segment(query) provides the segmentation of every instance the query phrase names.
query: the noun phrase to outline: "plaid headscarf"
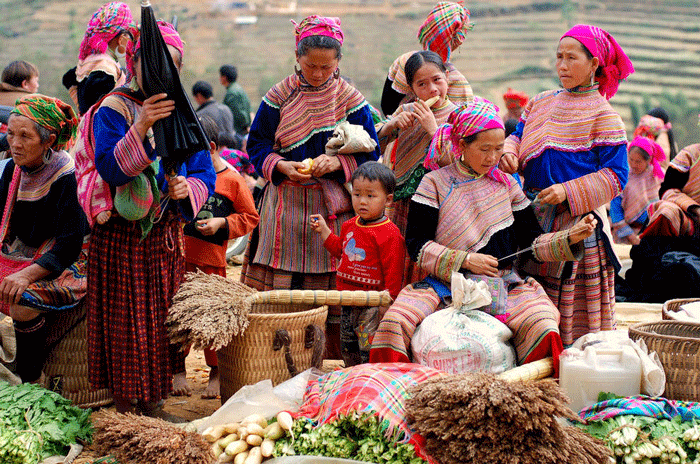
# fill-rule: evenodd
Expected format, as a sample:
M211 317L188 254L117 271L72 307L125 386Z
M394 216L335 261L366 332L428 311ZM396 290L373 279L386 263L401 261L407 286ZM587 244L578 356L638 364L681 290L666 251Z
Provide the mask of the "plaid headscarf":
M290 20L295 26L295 33L296 45L298 46L299 42L306 37L319 35L330 37L339 41L342 46L344 39L344 34L340 26L341 22L339 17L324 17L317 15L311 15L297 24L294 20Z
M632 63L613 37L609 33L598 27L580 24L575 26L563 35L560 40L566 37L571 37L582 43L591 54L599 59L602 75L594 78L599 84L599 92L609 100L617 91L619 85L619 81L624 79L634 72Z
M632 142L629 145L628 150L633 147L637 147L641 149L649 155L653 170L653 175L660 179L664 179L664 172L660 164L662 162L666 159L665 153L660 145L654 141L644 136L639 136L634 138Z
M57 138L53 146L54 149L61 150L75 137L79 121L72 107L58 99L40 94L29 94L18 99L11 114L18 114L27 117L46 129L56 133Z
M489 101L476 96L473 101L464 104L453 111L449 116L446 124L440 125L433 137L424 163L425 167L432 170L439 168L436 161L439 157L438 152L440 146L445 146L448 139L451 143L452 149L458 160L461 156L459 145L460 140L474 134L496 128L505 129L503 121L498 114L499 108ZM506 175L496 167L489 170L488 176L499 182L510 185Z
M438 3L428 16L420 28L418 34L418 38L425 50L430 50L439 54L445 63L450 60L452 50L456 49L464 42L467 32L473 29L474 24L469 21L470 16L470 12L459 3L449 2L444 1Z
M83 39L80 46L79 59L82 60L91 55L96 54L105 53L108 47L108 42L122 32L129 32L133 37L136 33L137 29L131 12L127 4L120 2L111 2L103 6L97 11L93 15L89 23Z
M158 20L157 25L166 44L172 46L179 51L180 55L184 57L184 44L174 26L166 21ZM135 76L134 55L139 49L141 44L140 36L133 42L133 46L127 47L126 61L127 63L128 80Z

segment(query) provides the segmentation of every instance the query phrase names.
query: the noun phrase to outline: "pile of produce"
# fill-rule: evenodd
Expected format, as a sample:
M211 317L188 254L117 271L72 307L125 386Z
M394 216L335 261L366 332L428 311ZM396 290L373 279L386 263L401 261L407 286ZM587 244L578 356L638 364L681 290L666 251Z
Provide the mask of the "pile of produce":
M104 455L111 454L121 463L151 463L206 464L214 462L215 458L211 453L210 446L202 436L196 433L186 431L174 425L162 420L128 413L124 414L105 410L94 414L94 446L96 451Z
M233 462L235 464L260 464L263 459L271 457L276 445L276 441L283 437L292 426L292 418L287 412L281 412L272 420L268 422L264 417L258 414L250 415L241 421L210 427L202 432L202 436L211 444L211 453L218 458L219 463Z
M199 270L195 273L189 273L175 295L166 319L166 325L171 342L179 344L184 348L190 344L194 350L207 348L218 350L228 345L233 337L242 333L249 324L248 315L251 308L249 297L255 290L239 282L219 276L206 274Z
M598 464L607 462L612 454L603 442L575 427L563 425L557 418L579 419L567 406L569 400L554 380L508 382L487 373L452 375L430 379L412 388L406 404L407 419L414 429L425 438L425 448L429 455L442 464L473 462L481 464L500 464L513 463L524 464L561 463Z
M336 419L317 427L311 419L301 417L295 420L288 435L277 441L274 451L273 456L277 457L295 455L314 455L357 460L379 464L421 464L426 462L415 455L414 445L387 440L385 432L376 415L369 413L361 413L353 412L346 415L339 415Z
M624 464L640 463L645 464L700 464L700 421L683 421L680 415L670 420L643 416L623 415L600 421L593 421L586 425L578 425L584 430L591 435L604 441L613 452L617 463Z
M72 444L78 440L89 442L93 433L90 421L90 410L85 410L72 406L71 402L55 393L33 384L24 384L13 386L0 381L0 462L4 464L24 464L37 463L50 456L66 454Z

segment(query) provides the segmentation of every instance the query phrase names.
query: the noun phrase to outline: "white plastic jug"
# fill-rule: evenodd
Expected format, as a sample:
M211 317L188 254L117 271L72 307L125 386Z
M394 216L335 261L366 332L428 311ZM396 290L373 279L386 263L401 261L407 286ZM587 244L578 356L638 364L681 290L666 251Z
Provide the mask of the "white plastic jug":
M584 351L574 348L570 348L564 351L560 358L560 385L571 399L571 409L577 412L596 403L600 392L609 392L621 396L630 396L640 394L641 389L642 367L641 360L632 347L617 345L613 346L601 343L584 348Z

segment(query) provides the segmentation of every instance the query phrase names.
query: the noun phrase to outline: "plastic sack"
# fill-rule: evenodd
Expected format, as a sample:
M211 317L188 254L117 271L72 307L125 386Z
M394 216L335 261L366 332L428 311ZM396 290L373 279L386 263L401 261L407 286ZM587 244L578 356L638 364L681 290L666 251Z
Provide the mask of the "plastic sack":
M376 141L364 130L363 126L351 124L347 121L343 121L336 126L332 136L328 141L325 147L327 155L335 155L339 154L344 155L358 153L366 153L374 151L376 147Z
M314 380L319 376L315 370L309 369L273 388L271 380L267 379L252 385L248 385L241 388L210 416L194 422L197 430L200 434L209 427L239 421L252 414L256 413L270 419L281 411L297 411L301 405L308 382Z
M458 311L451 307L447 307L428 316L418 327L411 341L414 362L453 374L472 372L486 372L496 374L506 371L516 366L516 356L514 348L508 341L513 334L508 327L491 315L479 310Z

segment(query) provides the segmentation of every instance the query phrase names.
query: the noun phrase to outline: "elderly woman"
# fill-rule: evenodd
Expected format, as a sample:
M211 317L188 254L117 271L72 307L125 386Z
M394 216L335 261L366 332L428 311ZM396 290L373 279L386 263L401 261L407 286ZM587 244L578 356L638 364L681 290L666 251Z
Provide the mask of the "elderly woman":
M563 349L558 330L559 314L542 287L532 278L522 279L513 268L514 253L532 246L532 256L541 261L569 261L575 259L574 246L592 233L596 223L592 216L582 219L572 230L543 234L528 200L513 177L496 169L502 153L505 136L504 126L495 106L487 101L478 99L455 110L434 136L430 151L452 146L457 162L425 175L411 201L406 242L409 255L430 275L426 279L405 287L385 314L373 339L370 355L370 362L408 362L410 342L416 327L426 317L443 306L441 298L450 295L449 283L453 272L459 272L477 280L483 277L501 279L507 290L505 322L515 335L513 341L520 364L551 356L556 360Z
M474 26L470 21L470 12L459 3L442 1L435 6L419 29L418 38L424 50L429 50L438 54L444 62L447 72L448 87L447 96L452 103L459 105L473 99L472 89L466 78L450 61L452 52L464 42L466 35ZM381 108L386 116L393 114L401 104L410 101L415 96L411 84L406 80L405 68L407 61L417 51L412 51L400 55L391 65L383 90L381 100Z
M132 40L137 30L132 14L128 5L121 2L111 2L104 5L94 13L88 24L85 34L81 43L77 66L69 70L63 77L63 85L70 91L71 97L78 106L80 115L85 114L89 108L116 87L126 84L126 76L119 63L119 57L125 57L127 47Z
M81 255L84 239L89 229L77 199L73 160L63 149L75 133L78 122L71 107L59 100L37 94L30 94L18 100L8 122L8 140L12 159L2 161L0 180L0 206L3 212L0 228L2 239L2 254L0 258L0 311L11 316L14 321L17 349L16 370L23 382L39 381L46 354L44 347L47 329L47 314L75 306L85 293L84 256L81 265L71 267Z
M594 236L585 241L583 258L571 264L527 262L525 271L539 280L561 313L560 331L564 345L569 345L586 333L615 329L615 275L620 265L611 247L612 241L605 205L622 192L628 177L627 142L624 124L607 100L616 93L620 81L633 72L632 64L612 36L598 27L578 24L561 37L556 56L556 68L563 89L543 92L532 99L523 113L515 131L506 141L501 167L508 172L521 171L525 192L534 202L540 224L545 232L564 230L586 215L592 213L598 218L598 228Z
M377 160L379 152L331 156L325 154L325 146L336 125L343 120L362 127L377 141L369 105L361 93L340 77L339 64L344 35L338 19L313 15L296 25L296 59L299 69L267 92L252 123L247 146L250 158L259 173L268 181L262 198L259 227L254 231L242 270L242 282L260 290L283 289L334 289L336 262L325 250L321 238L308 227L307 217L312 214L323 214L334 233L339 234L341 225L353 215L349 194L343 187L357 166L368 160ZM339 356L339 312L333 311L329 317L332 356ZM313 158L311 172L304 171L303 159Z
M108 222L93 225L88 266L88 292L87 299L89 343L90 381L94 387L111 389L118 412L135 411L171 419L157 406L171 391L172 368L169 362L169 342L164 323L172 298L184 276L184 246L181 222L192 220L213 190L216 177L208 151L196 152L182 165L176 175L165 174L162 161L156 156L151 128L155 122L169 116L174 109L174 102L161 93L145 98L141 90L143 83L140 48L137 41L133 55L128 61L135 80L129 89L123 88L105 98L96 112L92 126L97 171L108 185L114 200L114 208ZM174 28L165 22L158 25L176 66L182 67L183 44ZM176 370L183 369L182 360L178 360Z

